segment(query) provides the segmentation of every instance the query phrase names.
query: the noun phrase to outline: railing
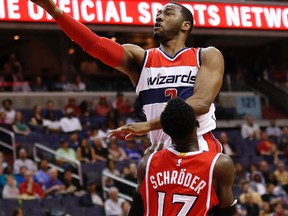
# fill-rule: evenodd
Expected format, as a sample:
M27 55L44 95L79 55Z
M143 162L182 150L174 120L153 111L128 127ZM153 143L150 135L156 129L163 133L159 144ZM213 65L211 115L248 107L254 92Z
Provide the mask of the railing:
M106 170L105 169L102 173L102 183L103 191L108 192L109 190L109 188L105 186L105 176L112 179L120 182L135 188L137 187L137 184L133 182L129 181L125 179L110 173ZM132 202L132 197L129 196L121 193L119 191L118 196L127 200L131 202ZM105 197L105 192L104 195Z
M33 148L33 154L35 163L36 162L40 162L41 160L37 155L37 149L41 149L42 150L50 153L54 155L62 158L75 164L76 164L78 173L78 175L77 175L73 173L72 176L74 178L78 180L79 180L80 185L83 186L83 180L81 164L79 161L75 161L68 158L60 155L56 153L56 151L52 149L38 143L36 143ZM59 166L49 162L48 164L50 168L51 167L52 167L56 169L60 172L64 172L64 169Z
M0 131L1 131L6 134L10 136L11 136L11 145L0 140L0 145L1 145L11 150L12 150L13 154L13 157L14 161L15 161L17 157L16 152L15 138L15 134L13 132L6 129L2 127L0 127Z

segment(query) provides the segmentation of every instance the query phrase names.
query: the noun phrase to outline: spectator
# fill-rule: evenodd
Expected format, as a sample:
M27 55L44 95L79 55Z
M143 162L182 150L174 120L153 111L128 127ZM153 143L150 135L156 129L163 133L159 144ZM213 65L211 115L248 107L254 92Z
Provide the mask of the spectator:
M4 113L5 114L4 117L5 117L4 122L5 124L9 124L11 125L15 120L16 113L15 109L13 109L12 105L13 105L12 101L10 99L6 99L2 101L2 108L0 109L0 113Z
M19 190L17 186L17 183L13 176L14 175L9 175L5 178L7 178L7 182L3 189L2 195L3 193L3 199L18 199L20 195Z
M74 83L72 84L72 88L74 92L82 92L86 91L86 85L83 81L82 83L81 77L80 75L76 75Z
M81 115L81 111L80 107L76 104L76 102L75 98L71 97L68 100L68 104L65 105L64 109L64 113L67 113L68 109L72 109L74 114L79 117Z
M116 139L111 139L109 144L108 149L109 153L108 158L115 161L122 161L126 159L126 154L124 150L122 149L124 148L119 147L116 141Z
M260 129L258 124L254 123L254 119L250 114L246 119L246 123L241 126L241 134L243 139L256 140L254 139L259 140L260 136Z
M274 207L274 212L270 215L273 216L287 216L287 214L288 212L284 210L286 209L285 208L283 204L281 203L277 203Z
M52 100L48 100L46 103L46 107L43 111L43 114L44 118L48 119L48 114L52 112L53 113L56 115L55 105L53 101ZM59 116L55 116L58 118L59 118Z
M112 108L119 111L120 115L125 115L131 112L132 111L130 102L128 101L130 100L125 100L124 97L123 93L119 92L118 92L116 96L116 98L112 103Z
M65 133L70 132L81 131L82 129L82 127L79 118L75 117L75 116L74 112L72 108L68 108L66 112L66 116L60 119L60 124L62 129Z
M32 87L33 91L36 92L47 92L48 90L47 86L43 83L43 80L41 76L39 74L37 77L36 75L35 81Z
M76 153L74 149L70 148L69 147L68 143L66 140L62 139L61 141L60 139L60 148L58 148L56 152L56 156L55 158L57 162L57 164L63 167L65 171L66 170L70 170L74 168L75 167L75 163L73 163L73 161L77 161Z
M80 145L78 133L76 132L74 132L70 134L69 147L75 149L73 150L77 150L77 149L79 146Z
M100 138L98 138L93 141L92 149L93 148L95 153L95 157L94 160L97 161L107 161L109 152L108 153L107 147L106 149L103 145L103 140Z
M239 163L235 163L235 173L234 184L236 185L240 185L240 183L244 181L245 179L246 181L246 171L245 173L244 168L242 164L238 162Z
M137 184L137 167L136 163L133 162L129 164L128 170L128 174L124 175L124 178L129 181ZM121 185L121 191L126 194L132 197L133 195L134 188L130 187L132 186L127 185L123 185L122 187Z
M3 171L2 175L0 175L0 188L3 188L6 184L6 179L8 175L13 175L13 168L11 166L7 166Z
M245 181L241 183L241 185L243 192L239 197L240 203L244 204L245 202L246 204L246 194L251 194L253 202L254 203L258 203L259 206L263 205L262 204L262 200L260 195L251 188L249 181Z
M142 157L143 153L142 154L141 150L136 148L135 140L129 140L128 142L127 140L127 145L125 149L125 153L126 153L128 161L129 160L131 160L138 163Z
M43 186L44 185L49 181L50 177L49 172L48 161L46 159L42 159L39 165L39 168L35 175L35 177L38 183L39 183Z
M20 170L21 167L25 166L29 172L35 173L37 169L33 161L32 160L27 158L27 153L25 149L23 148L19 150L19 158L14 161L14 166L13 164L15 174L19 174Z
M251 178L252 182L251 180L251 187L261 196L266 193L266 187L264 178L261 173L262 172L256 171L252 173Z
M276 125L276 121L275 119L271 119L270 122L270 126L266 128L266 131L270 139L273 139L274 142L277 143L277 141L282 132L281 133L281 129Z
M105 139L107 136L106 132L104 132L98 128L94 127L96 128L93 128L91 136L89 138L90 141L94 141L94 140L99 138L101 139ZM104 142L103 140L103 144L104 146Z
M48 113L48 118L43 120L43 125L47 130L48 132L53 133L58 133L62 132L62 128L60 123L57 118L54 112L52 112L52 111Z
M16 114L15 120L12 126L14 133L22 135L27 136L31 133L31 131L27 124L24 121L24 119L22 113L17 111Z
M23 216L24 214L24 212L22 208L18 208L13 211L13 216Z
M257 145L257 150L260 155L269 163L272 164L277 161L278 154L276 144L275 144L268 139L268 134L264 131L262 132L261 133L261 138Z
M261 196L261 197L263 201L263 202L267 202L271 204L275 204L277 202L281 200L281 198L274 194L275 185L272 183L268 183L266 186L266 193Z
M67 76L65 74L61 74L59 78L59 81L55 84L54 89L56 91L72 92L73 91L72 84L69 82L68 81Z
M108 103L107 100L106 96L100 96L99 99L99 101L97 105L96 106L96 113L97 115L102 117L106 117L111 110L111 108Z
M234 155L238 155L237 154L236 150L234 146L229 140L228 136L226 132L221 132L219 138L219 140L223 147L223 153L224 153L230 156L231 157L236 156Z
M267 161L263 160L261 162L260 160L259 166L259 170L262 174L264 178L266 183L268 182L269 176L270 175L269 164L268 165Z
M278 146L279 151L282 153L284 158L287 158L288 154L288 127L283 127L282 132L282 134L280 135L278 143L279 143Z
M131 207L130 203L128 201L124 201L121 206L122 210L122 212L121 216L128 216L129 215L129 211Z
M32 90L28 82L29 81L24 80L23 74L21 73L16 73L16 78L15 83L13 87L13 92L32 92Z
M17 182L17 185L19 185L25 181L25 174L28 170L26 166L24 166L20 167L20 169L19 174L15 174L15 178ZM34 176L33 177L34 179Z
M87 185L87 194L86 194L80 198L80 203L82 206L89 207L96 205L101 206L103 206L103 202L102 198L98 195L96 191L97 187L95 182L90 180Z
M108 198L105 202L105 210L106 216L113 216L117 215L117 216L122 214L122 210L121 206L124 201L124 199L120 198L118 198L118 189L115 187L111 187L108 192L109 196L109 200Z
M279 161L277 165L277 169L274 172L274 174L277 180L282 186L285 190L287 193L288 189L287 191L288 183L288 172L285 167L285 165L283 161Z
M19 189L21 196L21 198L25 199L38 198L43 198L45 195L39 184L38 185L35 181L34 183L33 175L30 171L26 171L25 174L25 182L21 183Z
M111 174L118 176L120 176L120 172L116 169L115 165L115 161L110 159L108 159L106 165L107 163L105 170L104 168L103 172ZM101 175L103 176L103 180L106 187L110 187L115 186L115 184L114 180L106 176Z
M35 105L33 109L33 113L34 112L31 118L30 117L30 121L29 123L34 126L43 126L43 119L44 121L42 114L42 107L39 105Z
M94 149L89 146L87 139L82 139L80 145L77 149L77 158L80 162L85 163L91 163L95 162L95 153Z
M245 200L246 200L244 204L243 203L244 210L245 208L247 213L246 216L259 216L259 211L260 211L259 207L256 202L254 202L252 193L250 192L246 194L245 195Z
M47 197L49 195L52 196L58 195L63 191L64 187L62 183L58 178L58 171L56 169L52 168L49 171L49 175L50 177L48 181L46 183L45 181L44 187L45 191L44 192Z
M2 152L0 150L0 176L5 173L4 172L5 168L9 165L4 161L4 157Z
M73 174L71 170L66 170L64 173L63 183L64 187L62 193L67 195L69 194L73 195L77 193L76 192L80 190L80 186L77 181L74 181L72 174Z

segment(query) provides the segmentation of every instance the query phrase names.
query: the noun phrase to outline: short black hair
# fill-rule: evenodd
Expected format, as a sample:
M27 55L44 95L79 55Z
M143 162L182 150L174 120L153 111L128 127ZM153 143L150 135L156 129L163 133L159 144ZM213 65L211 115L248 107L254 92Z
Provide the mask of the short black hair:
M169 101L164 110L161 114L160 119L162 127L164 132L169 135L172 139L180 139L185 138L191 135L193 132L196 126L196 118L195 113L193 108L183 100L179 98L174 98Z
M191 24L191 26L189 30L188 31L189 35L190 34L194 26L194 20L193 15L189 9L183 5L179 3L175 2L171 2L169 3L177 5L181 7L181 12L185 21L189 21Z

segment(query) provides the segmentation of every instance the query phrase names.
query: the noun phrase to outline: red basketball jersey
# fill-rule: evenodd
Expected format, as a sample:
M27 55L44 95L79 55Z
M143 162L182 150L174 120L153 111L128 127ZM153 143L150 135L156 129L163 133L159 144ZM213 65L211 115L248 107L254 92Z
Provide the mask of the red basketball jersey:
M152 154L149 159L147 164L145 178L144 178L140 188L140 192L144 202L145 212L144 216L206 216L211 208L218 204L218 199L212 184L214 166L220 154L221 153L198 151L195 152L181 153L171 148L169 148Z

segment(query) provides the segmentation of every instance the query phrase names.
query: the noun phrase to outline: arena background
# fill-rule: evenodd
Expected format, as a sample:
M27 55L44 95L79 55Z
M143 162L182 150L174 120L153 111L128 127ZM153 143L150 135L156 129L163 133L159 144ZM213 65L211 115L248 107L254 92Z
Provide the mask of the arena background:
M0 0L0 99L3 107L8 98L12 103L12 109L21 112L29 131L24 135L17 132L12 122L6 122L4 114L6 109L0 109L0 147L4 157L0 171L0 192L6 184L6 177L12 173L17 182L17 188L24 180L23 173L13 173L13 166L21 148L25 148L29 158L37 164L43 159L47 159L50 167L57 168L59 181L65 186L48 193L41 180L34 178L48 194L41 196L14 195L14 200L0 194L0 214L10 216L17 208L22 208L25 215L105 215L105 204L110 196L106 192L113 186L118 187L120 196L128 201L123 204L123 216L129 207L129 202L135 181L135 165L149 144L147 137L140 137L128 143L120 139L107 139L107 131L125 123L144 120L141 108L128 77L92 58L66 36L46 13L27 0ZM222 1L181 1L194 13L195 27L187 42L187 46L202 47L215 46L223 53L225 61L225 72L222 89L215 102L217 109L217 129L213 132L225 146L226 153L232 157L235 163L236 175L233 189L235 197L239 199L236 215L288 215L287 211L288 199L287 195L288 173L286 165L288 161L288 9L288 1ZM70 15L84 23L97 34L108 37L120 43L134 43L147 49L159 45L152 39L152 27L156 12L166 2L162 1L123 1L57 0L57 4ZM52 101L58 121L73 109L82 128L62 128L56 131L40 123L36 123L30 118L34 116L33 108L37 105L41 106L40 114L47 119L47 101ZM75 155L78 160L68 161L73 174L73 183L66 179L63 173L66 167L55 158L55 153L66 140L76 152L83 141L96 151L96 156L84 160L79 154ZM254 118L254 124L258 124L261 130L260 136L247 138L241 132L249 115ZM115 146L123 149L126 154L121 160L112 157ZM113 159L116 168L107 169L108 158ZM107 101L109 109L97 106L100 100ZM96 202L96 193L102 200ZM271 126L271 120L275 120L275 125ZM133 182L129 187L127 182Z

